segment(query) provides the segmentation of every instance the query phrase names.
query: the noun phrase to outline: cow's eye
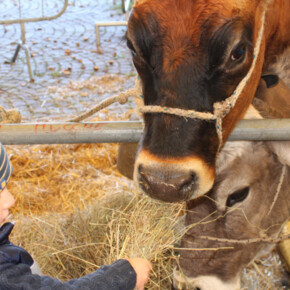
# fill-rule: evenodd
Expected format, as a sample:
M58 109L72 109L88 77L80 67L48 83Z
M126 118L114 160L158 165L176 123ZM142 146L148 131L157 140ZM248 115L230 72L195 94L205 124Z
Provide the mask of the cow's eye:
M227 207L230 207L239 202L243 202L241 201L245 200L249 193L249 187L246 187L236 191L230 195L228 196L226 204Z
M132 42L127 39L127 46L130 50L132 54L133 58L134 57L138 54L137 53L132 43Z
M246 52L246 46L244 45L242 46L240 46L234 49L231 53L230 59L233 61L239 61L243 59L244 59Z

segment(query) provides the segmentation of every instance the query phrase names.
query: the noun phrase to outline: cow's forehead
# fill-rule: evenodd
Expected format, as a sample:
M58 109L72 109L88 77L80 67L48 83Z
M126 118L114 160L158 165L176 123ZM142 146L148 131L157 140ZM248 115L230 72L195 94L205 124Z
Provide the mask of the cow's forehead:
M169 67L174 63L186 62L192 54L199 55L204 49L202 44L204 40L208 41L215 32L224 26L224 24L229 23L233 20L238 19L248 24L249 13L245 8L241 9L246 1L242 1L242 5L239 1L216 0L212 1L201 0L197 1L187 0L165 0L161 1L151 0L137 2L129 21L127 36L133 43L136 41L138 46L144 47L144 43L152 51L153 47L162 47L162 51L164 57L169 63ZM224 34L217 37L221 41L226 41ZM232 33L238 38L237 32L233 29ZM171 57L174 60L170 61Z
M227 168L231 168L231 164L238 158L243 158L243 156L251 156L250 161L256 156L258 159L258 154L253 153L258 151L258 148L262 148L266 145L261 142L243 141L236 141L234 142L226 142L218 157L216 165L217 174L221 173ZM250 105L250 106L244 116L244 119L262 119L260 113L256 110L254 106Z
M226 143L223 148L218 157L216 169L218 174L222 172L227 168L231 167L233 162L238 158L241 158L248 153L251 154L250 152L252 152L254 144L253 142L243 141L240 141L236 142L226 142Z
M217 163L216 169L217 179L216 179L218 187L222 184L232 185L229 187L241 187L244 182L247 186L251 184L246 184L252 182L258 178L264 170L268 169L272 166L274 161L277 162L272 157L272 155L265 142L252 141L241 141L237 142L227 142L221 152L218 158Z
M211 5L215 3L224 3L224 5L231 5L234 7L236 7L242 9L242 8L245 9L249 4L249 0L207 0L187 0L187 2L196 4L198 5L207 3ZM146 2L162 2L159 0L137 0L136 3L137 6ZM252 3L255 3L261 1L259 0L251 0ZM168 0L167 3L171 3L173 2L172 0ZM177 2L177 3L181 1L179 0L175 1ZM167 2L165 1L163 0L163 2Z
M205 22L212 21L210 22L220 21L220 19L227 19L231 18L235 10L230 0L227 5L224 1L199 1L177 0L166 0L162 1L150 0L138 2L133 11L137 12L138 16L139 17L150 26L158 23L159 29L165 35L169 35L172 37L178 37L186 34L191 35L195 35L197 40L204 29L202 27ZM149 23L151 15L156 19L156 23Z
M185 29L194 29L197 33L200 28L200 25L206 20L214 20L214 18L230 18L238 14L242 17L247 18L254 10L259 0L186 0L139 0L135 5L139 14L144 16L153 13L157 18L159 23L164 27L170 26L171 30L173 28L177 29L185 27L179 26L175 27L174 23L177 22L182 25L182 23L187 23L190 25Z

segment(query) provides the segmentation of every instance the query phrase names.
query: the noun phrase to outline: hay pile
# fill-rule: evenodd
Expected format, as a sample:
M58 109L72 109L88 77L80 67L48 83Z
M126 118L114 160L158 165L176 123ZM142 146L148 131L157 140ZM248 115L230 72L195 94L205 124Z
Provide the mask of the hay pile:
M17 205L15 212L37 215L53 212L73 212L77 207L81 209L89 205L111 188L116 188L120 187L119 182L127 183L125 179L122 181L118 179L118 175L120 176L115 168L116 160L117 145L103 144L105 145L95 144L90 145L70 145L16 146L12 150L8 150L12 156L11 159L14 169L13 177L10 182L9 185L15 196ZM116 178L110 178L114 170Z
M63 280L80 277L93 271L103 264L110 264L119 258L139 256L149 258L155 265L149 287L153 289L169 289L174 257L172 250L172 246L175 240L175 236L172 229L176 221L176 211L157 204L155 205L147 198L140 199L133 195L127 193L119 195L114 198L110 197L81 211L77 210L73 215L65 218L59 214L23 219L19 226L14 239L19 242L25 234L24 248L30 248L34 256L46 273ZM28 228L28 232L23 232Z
M109 264L121 257L145 257L151 260L155 266L149 285L149 289L168 289L171 282L170 278L175 257L173 251L173 246L177 238L181 236L180 232L174 231L183 206L179 204L171 205L159 202L138 194L133 182L120 175L116 168L117 145L113 144L93 145L86 145L22 146L7 146L14 168L13 176L9 184L9 188L16 198L16 206L12 211L14 218L17 222L12 239L14 243L21 245L29 251L36 259L45 273L63 280L75 278L93 271L103 264Z

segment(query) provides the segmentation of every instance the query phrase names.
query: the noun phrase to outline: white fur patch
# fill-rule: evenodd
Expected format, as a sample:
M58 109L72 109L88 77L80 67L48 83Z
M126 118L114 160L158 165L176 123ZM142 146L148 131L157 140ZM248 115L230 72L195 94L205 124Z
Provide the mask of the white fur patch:
M36 274L42 276L43 274L41 268L40 268L38 263L35 261L34 262L30 268L31 268L31 270L32 274Z
M290 166L290 141L274 141L270 143L269 144L269 145L272 151L277 155L279 160L282 164Z
M185 275L178 271L174 271L173 279L174 287L177 289L182 289L182 287L195 288L199 288L203 290L236 290L240 289L240 281L239 277L237 277L230 282L225 282L221 280L215 276L201 276L194 278L186 277Z
M227 167L229 167L232 162L237 158L243 156L245 152L247 152L249 147L251 146L252 142L248 141L232 141L234 142L227 141L221 151L218 157L216 165L216 174L218 174L222 171Z
M255 109L253 105L250 105L245 114L243 119L263 119L259 112Z

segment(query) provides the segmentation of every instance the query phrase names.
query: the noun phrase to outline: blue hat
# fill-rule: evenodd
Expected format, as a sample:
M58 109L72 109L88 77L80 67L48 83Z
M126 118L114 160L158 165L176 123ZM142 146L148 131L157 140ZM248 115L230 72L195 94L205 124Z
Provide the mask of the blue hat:
M1 142L0 145L0 191L4 189L5 188L12 173L13 169L8 157L7 153L5 149L2 144Z

